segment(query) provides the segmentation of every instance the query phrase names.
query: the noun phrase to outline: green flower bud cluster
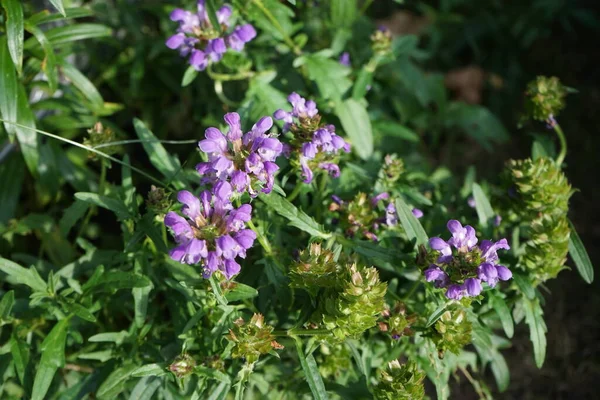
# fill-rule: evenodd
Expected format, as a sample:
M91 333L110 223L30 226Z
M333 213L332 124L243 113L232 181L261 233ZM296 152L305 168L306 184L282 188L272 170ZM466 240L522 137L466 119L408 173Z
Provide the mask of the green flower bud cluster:
M382 30L378 30L374 32L371 36L372 46L374 52L378 55L385 55L391 53L392 45L392 35L390 29L386 29Z
M457 308L445 311L432 328L431 338L438 350L439 357L443 358L445 352L449 351L455 354L459 353L463 347L471 343L471 334L472 328L471 324L468 320L465 311Z
M234 322L234 328L230 330L227 339L234 344L232 351L232 357L237 358L245 358L247 364L252 364L258 361L259 357L270 352L275 349L283 349L283 346L277 342L272 334L273 327L264 323L264 315L255 313L248 324L241 317Z
M116 139L115 133L112 129L104 127L101 122L97 122L91 129L88 129L88 137L84 139L83 145L93 148L100 145L105 145L114 142ZM109 146L103 147L98 151L111 155L117 153L121 150L121 146L116 145ZM92 159L96 159L98 157L96 153L89 152L88 157Z
M157 215L161 215L166 213L170 208L172 204L170 197L170 193L162 188L158 188L152 184L151 189L148 193L146 203L147 208Z
M380 226L379 219L384 215L384 212L377 210L377 204L372 204L372 202L365 193L360 192L349 202L339 200L330 204L329 210L336 213L340 226L348 237L354 237L363 238L371 240L377 240L377 232Z
M549 77L539 76L527 85L526 94L526 100L525 107L527 116L536 120L543 121L548 121L552 117L556 117L565 106L565 97L567 93L566 87L562 85L557 77Z
M546 158L541 158L535 161L530 159L508 162L508 176L512 185L516 189L518 197L512 206L521 221L529 224L528 239L525 251L520 260L520 265L527 268L539 283L555 277L563 269L567 254L570 231L567 216L569 199L573 191L562 171L553 160Z
M402 336L410 336L414 333L410 328L417 319L416 314L407 315L405 306L403 303L397 302L392 310L387 305L381 315L384 320L378 323L380 331L384 332L388 332L393 339L398 339Z
M323 249L320 243L312 243L308 249L301 251L297 260L291 265L289 274L291 287L305 289L311 296L315 297L321 288L326 288L335 286L337 277L337 264L333 252Z
M387 284L380 281L378 271L374 268L365 268L354 263L345 265L339 268L336 287L326 289L319 303L319 307L313 315L313 322L322 326L332 332L335 339L341 341L348 337L357 337L370 328L376 325L378 317L384 307L384 298L387 288Z
M397 155L386 155L384 159L384 163L378 175L379 180L383 183L384 187L389 188L394 183L399 180L401 176L405 172L404 164L403 160L395 156Z
M425 377L425 373L418 369L415 363L410 361L402 366L397 359L388 364L388 370L379 370L379 375L380 381L373 389L374 398L380 400L405 400L424 399L425 393L423 382Z
M174 373L177 378L182 378L187 376L191 374L196 366L196 361L188 354L183 354L179 356L170 364L169 369L172 373Z
M352 370L352 362L351 353L345 344L341 343L333 344L321 343L320 350L321 355L317 357L320 374L325 378L333 377L336 379L348 371Z

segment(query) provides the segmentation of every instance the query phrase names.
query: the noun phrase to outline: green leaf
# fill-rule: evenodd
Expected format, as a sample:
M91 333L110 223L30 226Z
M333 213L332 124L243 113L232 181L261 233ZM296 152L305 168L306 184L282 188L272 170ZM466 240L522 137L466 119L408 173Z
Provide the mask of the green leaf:
M250 286L240 283L236 282L234 288L225 294L225 297L229 302L253 298L258 296L258 291L254 288Z
M273 87L270 82L277 77L275 73L262 73L251 79L247 94L247 98L252 99L252 106L251 115L253 119L259 119L261 116L273 114L277 109L285 109L289 106L285 95L279 90Z
M591 284L594 278L594 269L589 256L584 246L571 221L569 220L570 233L569 244L569 253L575 264L580 275L586 283Z
M179 180L175 179L177 175L181 173L181 166L179 160L175 157L169 154L155 136L146 126L142 121L137 118L133 120L134 127L139 138L142 142L143 147L148 155L153 166L166 177L168 181L173 183L178 189L182 189L186 186Z
M51 384L57 369L63 367L65 363L65 347L67 332L69 325L70 318L65 318L57 323L42 343L40 348L41 358L35 377L32 392L32 400L43 400Z
M153 395L163 382L162 378L154 376L148 376L140 379L136 385L133 389L129 397L129 400L148 400L152 399Z
M23 55L24 26L23 13L23 9L20 0L3 0L2 3L5 10L5 26L9 52L15 67L19 75L22 73Z
M62 67L62 72L83 95L90 103L94 111L97 112L104 107L104 101L101 95L92 82L76 68L68 62L65 61L61 63Z
M56 8L59 13L66 17L67 15L65 11L65 9L63 5L63 1L61 0L49 0L52 5Z
M9 260L0 257L0 270L8 275L15 284L23 284L28 286L36 292L47 292L47 284L39 275L35 269L27 269Z
M16 127L16 134L24 160L29 170L33 176L38 176L38 166L40 165L39 142L37 134L35 131L36 126L34 116L29 106L27 94L23 86L19 84L18 89L17 101L18 115L17 122L25 127Z
M490 292L490 301L492 306L498 315L500 319L503 328L508 338L512 338L514 334L514 324L512 316L508 307L505 302L503 298L498 295L494 293Z
M320 400L328 399L328 395L325 389L325 387L316 362L312 354L305 356L303 349L302 342L298 337L294 337L298 356L307 381L313 395L314 399Z
M104 208L115 213L115 214L120 220L124 220L132 218L129 211L125 205L121 200L99 195L95 193L87 192L78 192L73 196L77 199L87 203L93 204L100 207Z
M420 139L419 135L412 130L403 125L390 121L381 121L376 123L374 127L376 131L378 131L386 135L393 136L405 140L417 143Z
M408 257L397 249L384 247L380 244L369 241L364 241L355 239L353 240L339 237L335 239L340 243L359 254L369 259L379 260L385 262L398 265L401 262L412 261L415 257Z
M71 313L80 318L89 322L96 322L95 316L85 307L79 304L75 303L64 303L64 307L67 312Z
M112 35L112 29L104 25L87 23L79 23L81 24L67 25L51 29L46 32L46 37L54 46L58 45L92 38L107 37ZM31 38L25 42L25 49L35 49L37 46L35 39Z
M321 96L325 99L330 99L339 102L344 94L349 90L353 83L347 77L350 72L349 68L342 65L338 62L318 54L314 54L309 56L304 56L299 60L305 64L309 74L309 78L317 84Z
M352 149L363 159L368 159L373 152L373 135L369 116L364 106L354 99L349 99L337 104L335 108L336 115L340 118L341 123L344 130L348 135L352 145Z
M477 183L473 183L473 188L472 186L473 193L476 209L479 219L480 224L485 227L488 225L489 221L495 217L495 214L487 197L481 188Z
M88 339L89 342L107 342L114 343L119 347L125 340L130 335L125 331L118 332L106 332L97 334L90 337Z
M0 37L0 86L3 90L0 90L0 114L4 120L9 121L10 122L4 122L4 126L7 133L12 136L16 133L16 128L12 123L18 122L17 111L17 101L14 100L18 98L18 84L16 72L10 56L5 35Z
M53 13L48 13L47 9L40 12L29 17L26 21L34 25L39 25L51 22L69 19L72 19L88 17L95 15L91 9L83 7L73 7L65 9L65 15Z
M301 210L296 207L286 199L275 193L265 194L260 193L259 197L267 206L280 215L289 220L289 225L294 226L316 237L327 238L331 237L331 233L325 232L321 226L309 216Z
M0 218L0 224L6 223L17 215L15 214L22 190L25 170L24 162L19 154L14 154L7 157L0 165L0 182L2 182L2 190L0 190Z
M187 86L194 81L198 74L198 72L193 66L189 66L186 70L183 76L181 84L181 87L185 87Z
M0 301L0 321L4 321L7 319L10 314L15 301L14 296L14 291L10 290L3 295L1 300Z
M20 381L24 385L29 379L29 373L27 367L29 362L30 356L29 348L26 342L18 339L13 331L13 335L11 335L10 344L10 349L13 360L14 361L15 369Z
M360 100L365 97L367 91L367 87L372 83L373 77L373 72L365 66L361 69L353 86L352 94L352 98L356 100Z
M532 299L535 297L535 290L531 283L525 276L518 273L513 273L513 279L519 288L520 290L527 298Z
M400 222L406 233L409 241L415 240L415 246L422 244L424 245L428 243L428 236L417 218L412 214L412 210L408 207L402 198L398 197L395 201L396 209Z
M448 303L443 303L430 315L426 323L425 327L427 328L433 325L442 315L445 311L445 310L448 305Z
M500 143L508 140L509 136L501 121L485 107L478 105L467 104L458 102L454 102L449 105L446 111L444 118L446 127L456 127L462 130L478 142L483 147L489 151L493 150L491 143Z
M101 383L96 394L98 399L112 399L117 398L120 393L125 389L125 385L127 381L131 377L131 373L138 367L130 364L116 369Z
M134 288L143 288L151 285L151 281L145 276L130 272L120 271L110 271L105 273L95 282L89 286L84 286L86 291L109 291Z
M207 400L224 400L227 396L232 385L225 382L221 382L215 389L208 398Z
M168 374L165 364L153 363L154 364L149 364L141 366L135 369L131 373L131 377L157 376L162 376Z
M205 4L206 8L206 12L209 18L211 24L214 29L216 29L220 34L221 30L221 27L218 20L216 13L217 12L217 8L214 0L206 0Z
M27 31L33 34L44 50L45 57L41 65L42 70L46 75L48 79L48 84L52 93L58 88L58 73L56 57L52 44L49 41L42 30L36 26L29 23L26 26Z
M77 200L67 208L65 210L62 217L59 222L59 228L62 236L65 237L67 236L69 232L77 222L79 220L83 217L89 208L89 203Z
M135 315L134 319L136 326L140 328L144 325L146 318L148 305L149 295L152 289L151 284L150 286L134 288L133 287L132 292L134 299L134 309Z
M526 297L523 297L523 303L525 315L525 320L530 329L530 338L533 344L535 361L538 368L541 368L544 362L546 351L546 336L547 328L543 318L543 311L541 307L539 299L537 298L531 300Z
M202 366L195 366L193 372L198 375L202 377L206 377L226 383L231 383L231 378L226 374L220 371L215 369Z
M358 15L358 9L356 0L331 0L331 5L330 9L332 26L336 29L347 28L351 26Z

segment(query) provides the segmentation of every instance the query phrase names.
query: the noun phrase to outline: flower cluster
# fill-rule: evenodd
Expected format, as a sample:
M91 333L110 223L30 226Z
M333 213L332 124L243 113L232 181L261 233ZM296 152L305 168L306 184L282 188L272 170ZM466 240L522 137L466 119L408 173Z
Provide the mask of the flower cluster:
M426 374L418 368L415 362L410 361L402 366L398 360L394 360L388 364L387 370L383 369L379 370L379 383L373 387L373 394L375 399L380 400L402 400L421 399L425 398L425 390L423 382Z
M224 182L219 182L214 189L214 193L203 191L198 198L188 191L183 190L178 193L178 201L183 204L182 211L186 218L170 210L165 217L164 222L171 230L178 246L171 250L169 254L173 260L188 264L201 264L203 269L203 275L206 279L211 276L215 271L220 270L228 279L240 272L240 265L235 261L235 257L245 258L247 249L251 247L256 237L254 231L245 228L245 223L251 219L252 206L245 204L236 209L232 205L230 200L232 192L231 184Z
M554 119L565 106L565 99L567 92L567 88L563 86L557 77L551 77L539 76L527 85L525 107L527 116L539 121L548 121L552 126Z
M166 43L167 47L179 51L181 56L188 57L190 65L199 71L203 70L212 62L218 62L229 48L236 51L241 51L247 42L256 37L256 32L252 25L248 24L235 27L229 34L221 33L230 30L230 18L232 14L232 9L226 5L220 8L215 14L220 26L213 26L210 21L205 4L205 0L198 0L196 13L177 8L170 15L171 20L179 23L177 33L169 38Z
M294 135L291 144L291 151L296 150L299 155L298 162L301 168L305 183L310 183L313 179L313 170L319 168L327 172L334 177L339 177L340 171L337 161L337 155L340 150L350 152L350 145L343 138L336 134L334 126L321 124L321 117L314 101L304 99L296 93L292 93L287 97L292 106L292 111L277 110L274 114L275 119L284 121L283 132L290 132Z
M497 264L498 260L497 251L501 249L510 249L506 239L502 239L495 243L485 239L477 246L478 241L474 228L468 225L464 227L459 221L451 220L446 224L453 237L446 241L438 237L431 238L429 242L430 246L433 250L431 262L424 272L426 281L435 282L435 286L439 288L446 288L446 295L449 299L458 300L466 296L478 296L483 290L481 282L486 282L490 287L494 287L499 280L506 281L512 277L511 271L504 266Z
M224 116L225 121L229 126L228 134L223 134L218 128L210 127L205 132L206 139L199 142L199 149L208 155L208 162L199 163L195 168L202 177L202 183L214 184L220 181L230 182L235 191L239 193L248 192L251 197L256 197L261 189L263 193L271 193L274 182L274 174L279 168L274 160L282 153L283 145L278 139L267 134L273 125L272 117L262 117L248 133L242 134L239 113L229 113Z
M439 357L443 359L445 351L449 351L455 354L459 354L464 347L472 342L472 324L468 319L465 311L461 309L451 308L450 310L446 310L431 329L430 337L437 348Z
M264 315L255 313L247 324L242 317L234 321L234 328L230 330L227 338L233 345L231 355L235 358L244 358L248 364L252 364L258 361L259 357L274 350L279 350L285 347L278 343L272 333L273 327L264 322Z

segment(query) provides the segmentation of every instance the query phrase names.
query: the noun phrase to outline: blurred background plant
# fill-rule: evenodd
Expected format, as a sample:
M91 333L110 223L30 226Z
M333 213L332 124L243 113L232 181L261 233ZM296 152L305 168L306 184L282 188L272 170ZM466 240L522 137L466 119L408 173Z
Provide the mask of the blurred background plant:
M481 221L489 232L509 234L508 225L494 228L466 203L477 180L497 210L505 210L498 175L507 159L553 157L560 151L544 122L529 121L518 129L527 83L539 75L559 76L564 84L580 91L567 97L568 107L557 117L569 140L565 173L572 186L582 191L572 195L570 216L585 243L597 243L597 182L588 176L597 167L599 84L594 40L600 28L597 3L592 0L511 2L465 0L429 1L230 1L237 17L255 25L259 36L240 53L227 53L221 62L198 74L164 44L176 28L168 14L176 7L192 9L196 2L130 1L36 1L2 0L0 50L0 256L29 267L18 280L7 276L19 266L3 267L2 303L18 282L33 289L29 305L27 289L15 287L14 319L0 312L3 326L0 369L7 378L1 389L9 396L43 398L42 388L56 391L67 385L73 395L95 392L105 398L125 391L154 393L166 381L162 395L192 394L194 385L225 390L232 382L227 374L247 361L223 362L233 351L225 337L227 326L241 316L240 305L265 317L277 330L299 316L287 311L307 298L303 292L285 290L289 282L280 267L298 259L291 255L305 247L280 216L267 207L257 207L258 227L272 242L274 254L252 253L236 283L202 281L197 271L161 258L167 247L159 220L172 204L161 183L172 191L198 182L193 167L201 158L195 146L207 126L220 126L224 112L237 111L249 122L287 106L286 96L294 90L316 101L327 122L337 124L354 146L340 177L313 193L319 182L301 189L295 202L318 222L335 230L335 221L324 210L332 193L349 200L359 191L376 194L385 191L424 211L423 225L430 234L441 232L449 214ZM542 370L523 356L532 346L523 323L515 327L513 344L492 332L476 318L472 328L475 346L457 356L446 351L444 373L458 369L452 396L467 398L503 391L506 398L586 398L598 377L598 305L600 298L590 285L583 288L575 272L561 272L559 279L540 286L552 292L545 304L548 348ZM368 396L366 380L377 373L398 387L418 393L423 374L408 367L386 369L388 357L407 354L408 334L390 354L380 337L371 349L353 342L340 349L336 343L315 353L322 370L334 358L353 359L362 375L326 370L322 375L340 383L327 383L327 388L341 396ZM294 368L295 355L283 357L281 364L257 362L264 372L244 375L238 386L246 385L255 393L278 395L304 386ZM405 282L413 259L397 256L392 262L377 262L389 292L406 294ZM515 317L535 321L542 307L525 283L506 299ZM381 247L412 252L412 243L398 239L404 231L385 231ZM295 188L296 174L290 170L279 177L282 189L289 193ZM437 311L411 301L406 307L422 317ZM435 330L454 317L447 311L427 329ZM176 368L177 382L162 378L170 366ZM264 376L285 382L271 392ZM427 357L418 362L430 378L435 373L424 368ZM599 260L597 247L589 248L592 259ZM168 314L171 325L155 322ZM185 351L193 351L195 360L189 363ZM58 369L64 382L51 378ZM561 230L567 224L563 206ZM362 253L374 250L364 243ZM472 361L477 352L482 362Z

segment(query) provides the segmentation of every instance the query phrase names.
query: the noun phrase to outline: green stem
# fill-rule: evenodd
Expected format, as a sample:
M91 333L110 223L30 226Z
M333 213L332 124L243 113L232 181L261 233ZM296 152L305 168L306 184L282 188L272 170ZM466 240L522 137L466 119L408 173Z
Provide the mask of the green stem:
M272 248L268 240L257 228L252 221L252 219L245 223L256 233L258 241L263 248L267 256L273 255L272 254Z
M253 0L254 4L261 10L270 21L281 34L285 42L296 55L301 55L301 51L287 34L277 19L273 15L268 8L267 9L261 0Z
M555 131L559 139L560 143L560 151L558 156L556 160L558 166L561 166L566 156L567 150L567 145L566 138L563 131L558 123L554 123L556 124L553 124L554 131Z
M298 182L292 192L287 198L288 201L291 202L299 195L303 188L303 184L302 184Z
M238 378L236 383L236 387L235 400L243 400L243 395L245 388L244 384L248 381L249 377L253 372L254 364L244 364L244 365L238 374Z
M330 335L331 331L324 329L309 329L294 328L287 330L275 330L271 332L275 336L309 336L326 335Z
M405 301L409 299L414 294L421 283L419 280L418 280L413 283L413 284L406 295L403 297L403 301Z
M106 143L93 146L93 149L96 149L120 145L138 143L153 143L176 144L188 144L197 143L198 141L197 139L183 140L147 140L134 139L130 140L125 140Z
M254 76L256 72L250 71L243 71L236 74L225 74L214 72L210 64L206 70L208 75L214 80L219 81L231 81L242 80L250 78Z
M91 206L88 210L82 223L79 229L77 234L77 238L81 237L90 221L92 216L96 210L96 206ZM102 159L101 162L101 167L100 178L98 186L98 194L101 195L103 194L103 189L105 184L106 178L106 160Z
M237 107L239 104L229 99L225 94L223 88L222 81L220 80L215 80L214 83L214 88L218 98L225 104L231 107Z

